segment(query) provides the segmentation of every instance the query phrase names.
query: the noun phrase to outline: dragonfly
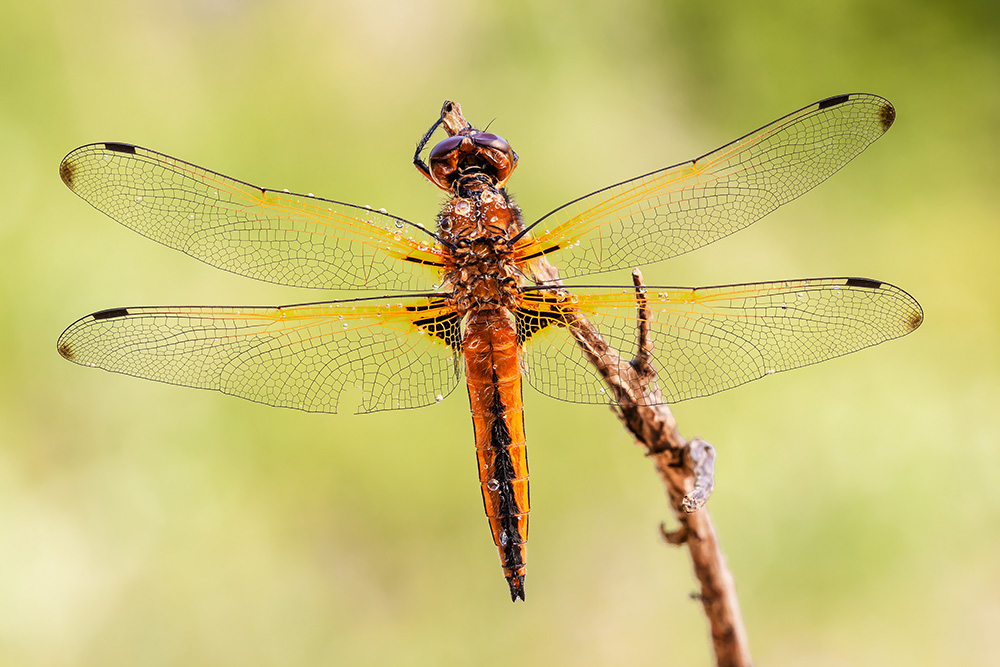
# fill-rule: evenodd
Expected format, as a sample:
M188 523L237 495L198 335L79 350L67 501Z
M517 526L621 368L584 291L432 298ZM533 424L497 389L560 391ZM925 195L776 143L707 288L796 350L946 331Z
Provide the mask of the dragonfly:
M698 287L650 286L644 290L645 315L637 315L635 287L574 284L572 279L661 261L705 246L744 228L828 178L885 133L896 119L893 105L873 94L844 94L815 102L702 156L611 185L571 201L528 224L505 187L519 159L505 138L469 125L456 102L445 102L439 118L419 141L412 161L419 172L448 196L431 227L365 206L253 185L146 148L115 141L85 145L70 152L58 167L63 183L92 206L128 228L215 267L255 279L295 287L360 291L352 298L270 307L120 307L98 311L73 322L57 340L58 353L77 364L169 383L217 391L271 406L332 413L352 387L360 391L359 414L437 404L464 382L470 401L481 495L512 601L524 600L529 494L521 382L552 398L581 403L615 404L598 372L577 348L568 329L584 319L618 350L632 350L637 316L644 318L655 346L652 357L661 399L668 403L710 395L772 374L844 355L913 332L924 319L919 303L905 291L879 279L840 277ZM421 157L439 127L448 134Z

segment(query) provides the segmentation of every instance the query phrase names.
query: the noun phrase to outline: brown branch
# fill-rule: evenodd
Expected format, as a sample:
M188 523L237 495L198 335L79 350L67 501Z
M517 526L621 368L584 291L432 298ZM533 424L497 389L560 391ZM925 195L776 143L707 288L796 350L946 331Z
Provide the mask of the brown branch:
M710 517L704 506L714 487L714 447L697 437L689 441L681 437L671 410L664 402L655 381L656 373L651 362L652 344L649 337L650 314L641 273L637 268L633 273L637 308L637 355L630 361L623 360L620 353L609 345L587 319L577 313L569 316L568 328L577 344L601 375L616 399L615 412L625 426L645 449L666 488L671 507L680 527L670 532L661 525L661 534L667 543L679 546L686 543L700 587L698 595L709 623L716 663L721 666L747 666L752 664L747 635L740 611L734 580L728 568ZM535 275L549 282L559 283L555 268L544 262L535 268Z

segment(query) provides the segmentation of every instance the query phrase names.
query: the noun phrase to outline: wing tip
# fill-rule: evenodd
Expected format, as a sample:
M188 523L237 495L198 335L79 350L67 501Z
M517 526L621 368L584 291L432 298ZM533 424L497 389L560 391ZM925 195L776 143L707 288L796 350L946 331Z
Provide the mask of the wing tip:
M895 120L896 114L895 110L892 104L885 100L884 99L879 111L879 119L883 133L889 130Z
M62 357L70 361L75 361L75 352L72 346L68 341L60 339L57 343L57 351Z
M889 101L877 96L860 95L863 97L869 97L880 104L877 113L879 123L883 133L889 130L895 120L896 114L894 107ZM845 103L859 96L856 94L842 94L840 95L832 96L819 101L817 105L818 110L824 110Z
M68 157L63 159L59 166L59 175L64 184L72 190L74 187L76 177L77 167Z

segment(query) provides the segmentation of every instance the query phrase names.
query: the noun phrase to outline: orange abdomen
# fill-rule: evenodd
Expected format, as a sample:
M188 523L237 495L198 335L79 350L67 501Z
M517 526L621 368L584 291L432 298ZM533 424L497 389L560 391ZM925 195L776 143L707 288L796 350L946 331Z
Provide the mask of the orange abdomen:
M524 435L520 369L515 325L503 308L472 310L467 321L463 343L481 486L485 509L513 600L524 599L524 577L529 505L528 472Z

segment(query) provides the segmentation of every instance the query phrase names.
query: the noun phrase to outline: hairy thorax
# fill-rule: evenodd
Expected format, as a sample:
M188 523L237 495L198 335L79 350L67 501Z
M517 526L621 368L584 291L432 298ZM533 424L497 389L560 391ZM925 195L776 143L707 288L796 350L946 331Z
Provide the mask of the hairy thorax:
M514 263L511 240L523 229L519 210L503 189L482 181L474 180L456 189L456 193L445 205L438 218L439 234L444 241L453 247L445 252L444 289L451 292L454 307L462 314L475 309L490 309L500 307L510 310L515 309L518 289L524 282L524 276Z

